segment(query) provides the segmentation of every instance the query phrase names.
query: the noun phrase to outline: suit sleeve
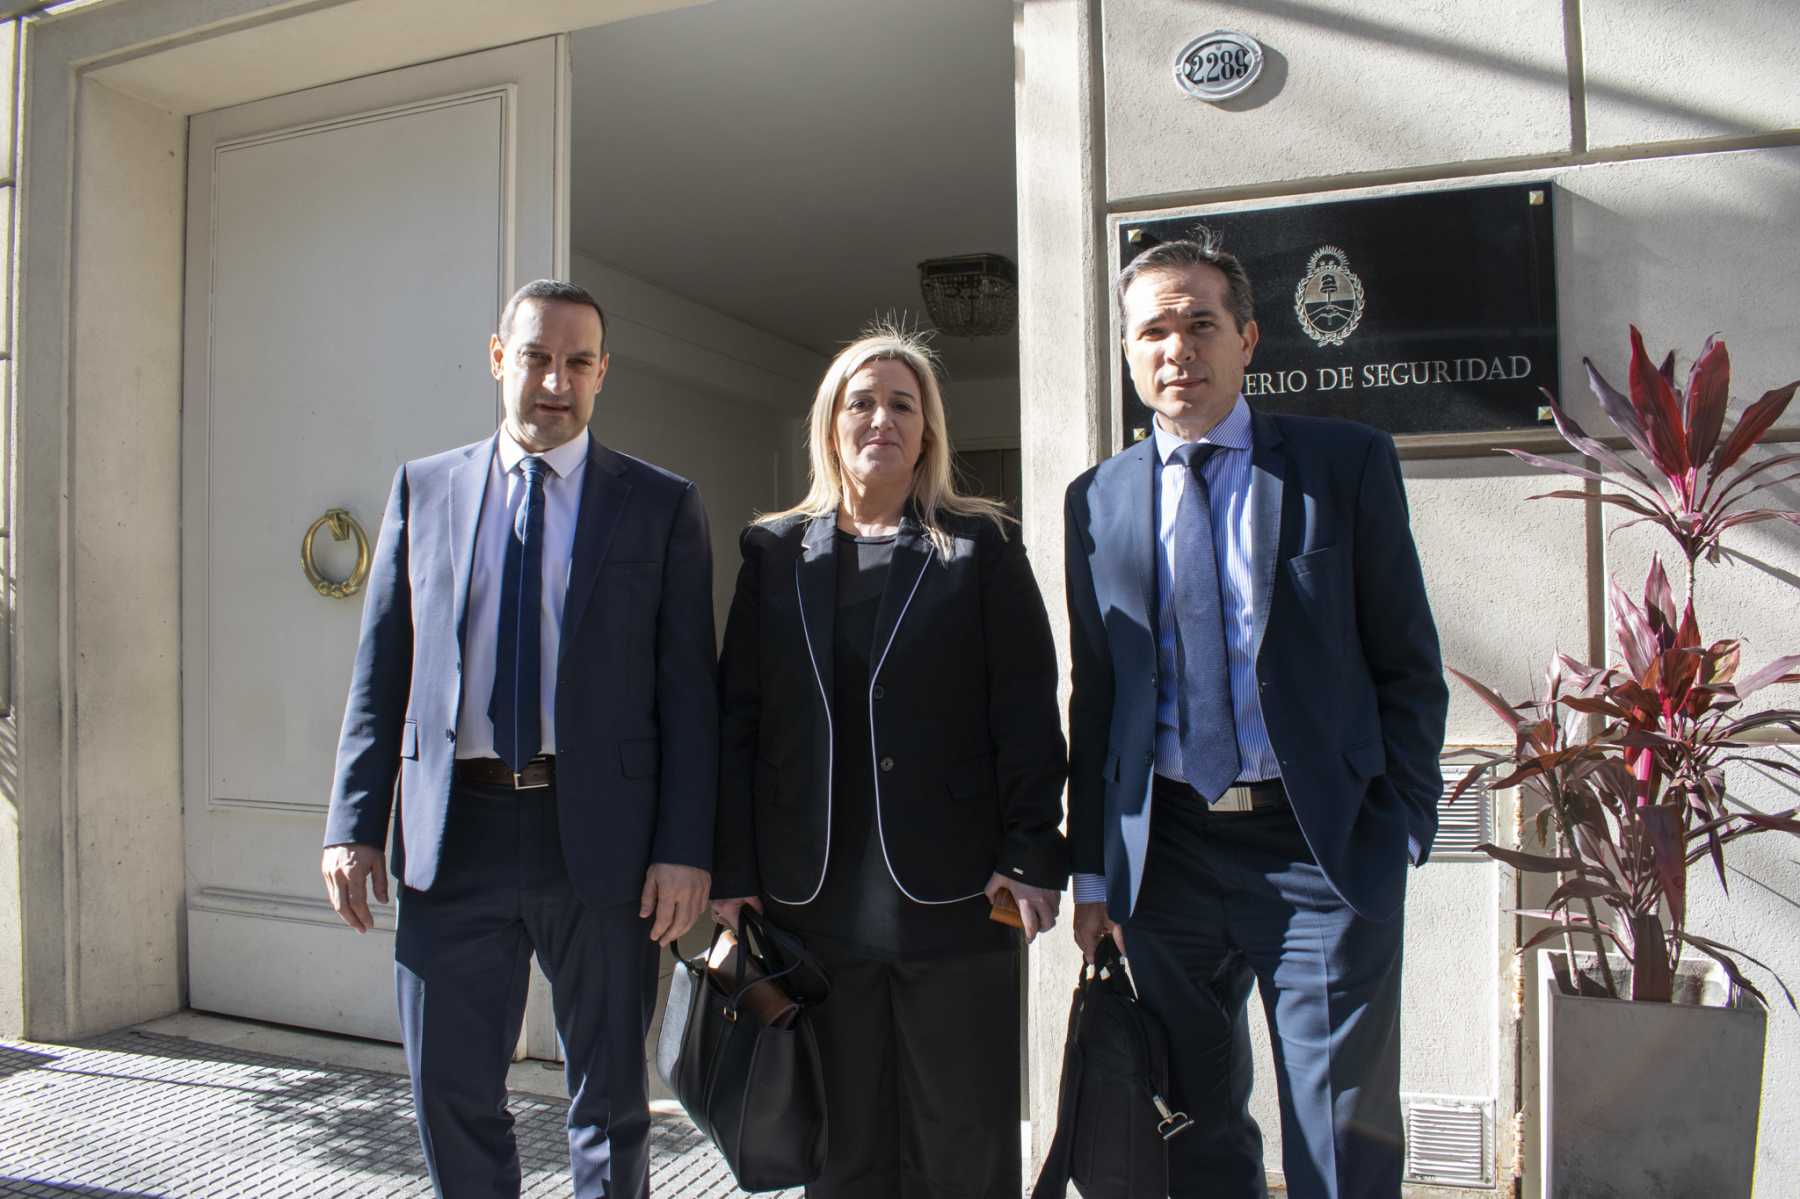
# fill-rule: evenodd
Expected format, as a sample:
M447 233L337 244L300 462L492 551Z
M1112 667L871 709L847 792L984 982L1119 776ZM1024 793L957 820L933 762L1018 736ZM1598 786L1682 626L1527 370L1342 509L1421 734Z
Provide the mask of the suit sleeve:
M1437 825L1437 806L1442 793L1441 755L1449 706L1437 634L1410 525L1399 459L1391 439L1384 435L1373 442L1364 465L1357 508L1355 584L1358 627L1363 653L1375 688L1387 764L1385 779L1408 810L1409 852L1415 864L1425 863Z
M1070 631L1071 685L1069 724L1070 735L1069 830L1074 872L1098 876L1105 874L1103 838L1104 800L1104 766L1108 752L1114 700L1114 677L1095 592L1087 543L1083 479L1071 485L1065 499L1065 585Z
M761 548L756 542L757 526L750 526L740 538L742 561L727 622L719 673L721 733L719 764L719 805L715 849L714 898L727 899L761 894L761 887L755 857L753 787L758 748L761 701L760 642Z
M660 742L660 799L651 849L651 862L711 869L717 786L718 720L711 545L707 519L697 488L690 482L680 497L665 549L656 649L656 701Z
M408 479L404 465L396 473L367 578L362 623L341 732L324 839L324 845L361 844L386 849L412 668L413 636L408 555Z
M1061 891L1068 878L1067 846L1061 830L1067 755L1057 707L1058 671L1054 643L1042 597L1020 540L1003 538L998 531L982 540L982 603L990 737L995 747L995 770L1003 812L1003 837L996 871L1031 885Z

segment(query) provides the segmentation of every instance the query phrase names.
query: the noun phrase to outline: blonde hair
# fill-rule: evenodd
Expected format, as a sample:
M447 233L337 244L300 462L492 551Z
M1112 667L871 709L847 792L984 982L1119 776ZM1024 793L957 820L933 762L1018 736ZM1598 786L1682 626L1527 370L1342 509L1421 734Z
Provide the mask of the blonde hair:
M843 470L836 446L835 419L849 380L870 361L897 361L910 369L919 382L924 423L920 455L914 467L910 499L916 515L941 557L949 558L953 541L941 522L943 514L987 518L1005 535L1005 522L1012 518L1003 505L985 497L961 493L957 487L943 401L936 369L936 355L921 335L891 322L876 322L836 355L819 383L806 425L810 481L808 493L792 508L759 516L756 523L770 524L792 516L816 517L838 512L845 492Z

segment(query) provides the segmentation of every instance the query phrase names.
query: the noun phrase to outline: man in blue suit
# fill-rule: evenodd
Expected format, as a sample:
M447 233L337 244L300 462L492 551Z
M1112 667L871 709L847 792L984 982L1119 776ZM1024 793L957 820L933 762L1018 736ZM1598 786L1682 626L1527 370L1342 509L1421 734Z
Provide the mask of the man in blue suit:
M691 926L707 903L715 800L717 727L710 545L701 499L692 483L600 445L587 429L607 367L603 312L590 294L575 285L545 279L525 286L506 305L490 345L491 371L502 387L503 423L492 438L403 465L396 475L375 553L338 755L322 867L333 908L359 933L371 927L366 889L387 900L386 843L392 825L394 874L401 882L395 960L401 1022L424 1155L439 1196L518 1197L521 1169L506 1103L505 1071L518 1041L533 950L550 982L571 1099L568 1133L576 1196L646 1196L649 1122L643 1045L656 996L658 950Z
M1296 1199L1392 1199L1400 1193L1403 1159L1398 1089L1402 918L1407 862L1423 863L1435 832L1447 692L1391 438L1354 422L1257 414L1244 403L1241 383L1258 341L1250 283L1240 263L1208 235L1149 248L1117 280L1124 351L1138 395L1155 413L1153 435L1075 479L1066 495L1066 575L1072 649L1070 829L1076 876L1075 936L1090 960L1100 937L1111 934L1127 954L1143 1001L1169 1029L1174 1098L1195 1124L1170 1142L1171 1194L1179 1199L1265 1197L1261 1134L1248 1109L1251 1084L1246 999L1257 981L1274 1043L1287 1192Z

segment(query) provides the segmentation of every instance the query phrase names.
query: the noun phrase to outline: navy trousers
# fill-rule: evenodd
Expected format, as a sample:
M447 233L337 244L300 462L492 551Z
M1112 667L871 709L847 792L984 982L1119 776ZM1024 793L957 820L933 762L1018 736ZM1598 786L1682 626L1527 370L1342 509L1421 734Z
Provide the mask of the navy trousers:
M1253 980L1259 985L1271 1034L1282 1127L1283 1166L1290 1199L1398 1199L1404 1169L1398 1069L1403 919L1375 922L1357 915L1338 897L1311 856L1297 822L1286 808L1245 813L1216 813L1159 783L1144 876L1137 905L1124 930L1130 967L1144 1003L1169 1030L1173 1099L1195 1125L1170 1142L1172 1199L1265 1199L1261 1132L1247 1109L1253 1083L1246 1005Z
M554 787L522 791L458 784L452 796L438 876L429 892L401 888L396 945L396 972L401 1024L423 1151L437 1194L448 1199L517 1199L522 1175L506 1097L506 1074L520 1033L533 950L551 984L556 1023L564 1049L569 1095L568 1140L575 1195L584 1199L648 1196L649 1124L644 1044L657 995L657 949L635 903L603 908L586 907L573 891L564 865Z

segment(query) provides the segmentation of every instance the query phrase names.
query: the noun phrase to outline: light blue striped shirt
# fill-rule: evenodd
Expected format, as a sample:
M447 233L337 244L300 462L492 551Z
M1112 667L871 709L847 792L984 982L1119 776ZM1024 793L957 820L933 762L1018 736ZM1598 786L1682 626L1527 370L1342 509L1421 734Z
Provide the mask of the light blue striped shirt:
M1254 573L1251 492L1251 413L1241 394L1230 412L1200 442L1223 447L1202 465L1208 488L1235 725L1240 759L1240 782L1279 778L1280 770L1262 715L1254 659ZM1176 780L1183 777L1177 710L1176 632L1173 606L1163 599L1173 594L1177 551L1175 524L1184 489L1192 483L1189 470L1168 460L1183 440L1157 423L1152 426L1160 465L1155 515L1158 533L1158 686L1155 772ZM1104 878L1094 875L1075 876L1076 902L1093 902L1105 899Z

